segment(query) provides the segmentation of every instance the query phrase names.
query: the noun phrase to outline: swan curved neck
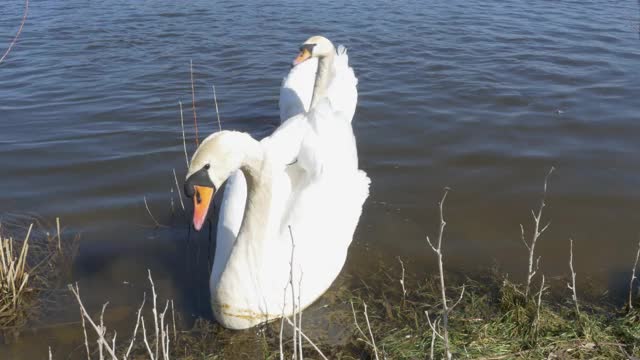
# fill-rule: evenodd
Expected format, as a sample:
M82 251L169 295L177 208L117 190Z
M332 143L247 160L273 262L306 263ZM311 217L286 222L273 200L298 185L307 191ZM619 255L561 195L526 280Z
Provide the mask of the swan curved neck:
M329 83L333 78L335 74L334 61L335 53L335 49L326 55L319 58L314 87L310 109L317 105L321 100L327 96L328 89Z
M269 209L271 205L272 191L272 178L271 163L262 144L244 133L234 141L234 150L238 153L229 156L239 155L241 159L236 169L240 170L245 176L238 181L246 181L247 189L244 212L239 230L234 241L228 244L229 248L216 248L216 253L212 269L211 278L213 284L218 284L224 272L230 272L232 278L241 278L246 275L247 267L257 268L262 261L259 255L270 237L270 228Z
M270 208L272 200L272 176L271 163L265 153L262 144L252 139L253 143L250 147L245 147L246 156L240 168L245 176L247 187L247 195L244 216L239 231L236 244L239 248L250 253L246 253L248 262L260 261L260 258L253 258L252 254L259 254L256 250L260 249L261 245L270 238Z

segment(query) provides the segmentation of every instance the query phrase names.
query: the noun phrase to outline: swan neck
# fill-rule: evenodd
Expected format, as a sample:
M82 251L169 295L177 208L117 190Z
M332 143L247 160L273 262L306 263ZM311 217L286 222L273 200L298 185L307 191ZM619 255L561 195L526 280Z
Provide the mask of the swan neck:
M327 96L328 88L329 84L335 73L334 64L335 51L331 51L329 54L318 58L318 68L316 75L310 109L316 105L323 99Z
M266 156L260 143L256 142L257 149L248 154L240 169L245 176L247 184L247 195L244 215L238 235L237 240L237 245L249 250L258 250L261 244L270 238L270 208L272 200L272 176L271 165ZM247 254L249 257L248 261L250 261L251 255ZM252 259L258 262L259 259Z

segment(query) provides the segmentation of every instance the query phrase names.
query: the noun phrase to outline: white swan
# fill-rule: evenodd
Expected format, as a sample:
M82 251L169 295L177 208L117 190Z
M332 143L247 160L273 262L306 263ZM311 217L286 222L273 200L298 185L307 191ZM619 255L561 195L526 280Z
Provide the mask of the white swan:
M194 227L199 230L204 222L213 193L239 168L245 176L248 193L245 205L233 200L237 183L229 184L221 207L215 256L210 283L212 308L217 320L225 327L236 329L247 328L294 312L309 305L327 289L341 270L368 192L369 178L358 169L355 142L350 124L355 106L345 102L343 98L333 101L328 92L337 83L350 87L346 92L357 96L355 76L349 68L351 79L337 79L334 66L335 50L327 39L315 37L306 41L296 62L305 65L307 58L318 58L318 70L313 87L311 112L297 115L284 122L271 136L259 142L244 133L225 131L208 136L194 154L185 184L185 192L194 198ZM245 213L236 237L234 233L238 213ZM296 306L294 310L291 289L289 283L294 284ZM293 263L291 267L292 241L289 228L294 238ZM287 166L292 159L297 159L297 166Z

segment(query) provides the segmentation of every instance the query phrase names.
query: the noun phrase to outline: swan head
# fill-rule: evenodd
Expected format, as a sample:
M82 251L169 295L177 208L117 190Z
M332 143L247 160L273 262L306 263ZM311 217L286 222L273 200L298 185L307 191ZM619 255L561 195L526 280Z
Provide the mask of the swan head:
M322 58L334 55L336 52L335 48L332 42L326 38L322 36L312 36L303 43L300 47L300 52L293 62L294 66L303 62L311 58Z
M244 138L250 136L243 133L231 131L222 131L213 134L206 138L198 148L194 154L191 161L184 185L185 195L189 198L193 198L194 210L193 224L196 231L200 231L207 217L212 200L215 193L232 173L243 165L245 154L239 150L239 144L244 143Z

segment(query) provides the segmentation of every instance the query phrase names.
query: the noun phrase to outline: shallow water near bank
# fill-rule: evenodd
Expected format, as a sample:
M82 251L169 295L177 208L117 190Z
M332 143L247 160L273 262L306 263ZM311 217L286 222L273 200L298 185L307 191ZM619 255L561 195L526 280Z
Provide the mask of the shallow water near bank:
M200 137L217 129L211 86L215 83L223 128L247 131L261 138L278 124L277 89L300 43L310 35L320 33L347 46L359 81L359 102L354 122L362 168L372 177L372 188L343 275L363 278L378 268L378 261L393 263L399 255L416 271L432 272L435 260L424 239L437 230L437 203L445 186L452 187L445 210L448 223L445 245L447 268L466 273L497 263L516 280L524 276L526 255L518 224L531 228L530 209L539 205L544 177L551 166L558 167L550 179L544 218L553 222L538 246L543 271L552 276L567 273L568 237L575 238L575 266L580 277L595 279L602 292L623 293L636 245L639 228L640 136L640 4L636 2L543 2L453 1L442 3L372 1L341 5L330 2L273 2L266 4L233 1L217 4L197 0L186 4L165 1L89 3L75 0L61 2L48 0L31 4L29 18L14 50L0 68L0 213L34 211L47 219L60 216L68 231L82 234L74 271L87 305L96 310L108 299L115 312L107 314L108 322L125 332L147 286L146 270L151 269L161 298L173 298L186 319L210 316L206 299L207 233L190 237L174 188L173 167L181 180L186 172L180 134L178 100L184 103L190 153L194 147L193 119L190 110L189 61L193 59ZM73 303L41 320L14 345L0 345L0 352L16 359L45 356L49 344L63 353L80 345L79 313ZM9 43L21 19L23 2L13 1L0 4L0 44ZM171 227L155 229L143 202L144 195L157 221Z

